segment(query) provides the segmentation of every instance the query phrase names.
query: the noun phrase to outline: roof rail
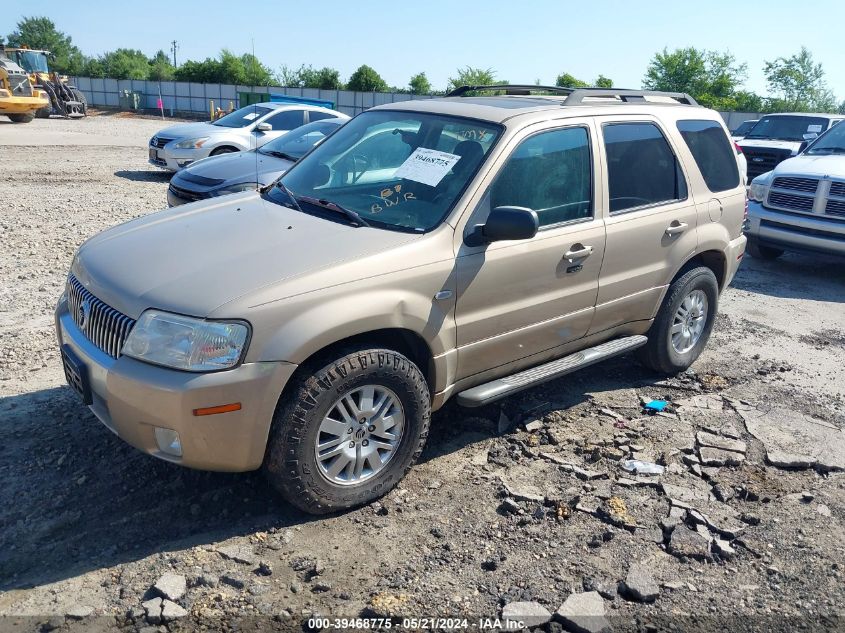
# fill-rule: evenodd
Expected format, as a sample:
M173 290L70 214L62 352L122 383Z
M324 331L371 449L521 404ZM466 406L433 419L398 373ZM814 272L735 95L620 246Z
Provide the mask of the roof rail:
M582 104L586 98L620 98L624 103L633 102L642 102L646 101L646 97L653 96L669 97L676 100L679 104L690 105L698 105L697 101L691 96L685 93L648 90L636 90L605 88L580 88L571 91L565 100L563 105L575 105Z
M551 92L560 93L568 95L573 92L572 88L556 86L549 86L513 84L503 84L499 85L464 85L456 88L446 94L445 97L457 97L464 96L467 92L486 91L503 91L513 95L526 95L533 91L536 92Z
M577 88L554 86L511 84L502 84L500 85L482 85L474 86L466 85L455 88L444 96L449 97L458 97L465 96L468 92L491 91L503 91L511 95L527 95L533 92L549 92L567 95L562 105L577 105L582 104L586 98L617 98L626 103L633 102L645 102L649 96L669 97L684 105L698 105L695 99L687 93L646 90L637 90L606 88Z

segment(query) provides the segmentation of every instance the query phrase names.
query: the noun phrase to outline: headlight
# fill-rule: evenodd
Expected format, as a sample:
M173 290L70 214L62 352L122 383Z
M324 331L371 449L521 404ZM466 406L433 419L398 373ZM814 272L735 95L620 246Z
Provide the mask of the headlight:
M750 185L749 194L749 198L758 202L763 202L767 195L770 185L770 171L755 178Z
M141 316L133 328L122 349L123 354L150 363L187 371L201 372L227 369L237 364L241 358L249 333L249 326L242 322L208 321L155 310L147 310Z
M173 146L174 149L196 149L202 147L205 142L210 138L208 137L202 137L200 138L188 139L177 142Z
M258 189L260 185L255 182L245 182L221 188L211 192L211 195L216 196L246 191L253 191Z

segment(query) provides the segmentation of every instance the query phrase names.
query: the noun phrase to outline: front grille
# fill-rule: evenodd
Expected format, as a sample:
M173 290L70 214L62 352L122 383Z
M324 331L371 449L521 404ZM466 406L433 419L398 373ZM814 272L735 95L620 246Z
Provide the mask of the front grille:
M112 308L89 292L74 276L70 274L67 284L67 294L68 306L72 319L83 334L98 348L113 358L118 358L124 343L136 321Z
M832 182L830 190L829 195L834 196L841 197L845 198L845 182Z
M191 202L208 198L210 196L206 193L195 192L175 186L171 183L169 186L170 191L178 198Z
M784 189L809 193L815 193L818 187L818 180L811 178L789 177L779 177L774 180L772 187L778 189Z
M175 139L156 136L151 139L150 143L150 147L159 148L159 149L163 148L166 144L170 142Z
M760 174L770 171L781 162L791 156L791 151L787 150L780 150L765 148L743 146L742 148L747 160L747 169L749 181Z
M845 200L839 200L829 199L826 206L825 213L829 215L835 215L845 217Z
M802 196L785 193L777 191L770 191L768 198L768 204L785 209L807 212L811 212L814 204L814 198L806 196Z

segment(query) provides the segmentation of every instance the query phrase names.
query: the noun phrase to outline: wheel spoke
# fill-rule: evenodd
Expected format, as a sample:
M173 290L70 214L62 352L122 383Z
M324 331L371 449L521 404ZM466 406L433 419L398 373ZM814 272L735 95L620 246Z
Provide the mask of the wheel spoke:
M359 403L359 413L374 411L375 388L371 385L367 385L361 389L361 393Z
M335 405L334 409L339 412L347 424L352 424L356 421L357 415L357 411L353 402L347 396L346 398L339 400ZM348 406L350 402L353 408L349 410Z
M374 450L366 454L366 459L370 465L371 469L375 472L380 470L384 463L378 451Z
M670 332L674 335L679 333L682 332L683 328L683 323L678 322L680 323L675 323L671 328Z
M356 480L360 479L362 474L365 463L365 459L363 455L362 447L359 444L356 448L356 452L355 465L352 478Z
M320 427L320 432L323 433L336 436L345 436L349 427L349 423L343 423L327 417L323 421Z
M327 462L332 458L336 456L340 455L345 452L346 447L345 443L335 447L327 452L318 455L318 459L323 463Z
M353 460L346 452L343 452L335 459L329 467L326 474L332 478L337 478L340 474L346 470Z
M337 446L348 441L345 437L334 437L332 439L318 444L318 450L322 456L324 455L323 451Z

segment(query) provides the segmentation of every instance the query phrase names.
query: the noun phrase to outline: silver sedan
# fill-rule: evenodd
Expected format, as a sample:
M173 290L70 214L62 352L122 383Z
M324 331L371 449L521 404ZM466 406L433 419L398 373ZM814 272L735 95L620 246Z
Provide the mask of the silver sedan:
M331 118L348 119L347 115L328 108L304 104L264 102L243 107L212 122L185 123L165 128L152 137L149 143L149 162L158 167L175 172L200 159L221 154L255 149L307 123Z

